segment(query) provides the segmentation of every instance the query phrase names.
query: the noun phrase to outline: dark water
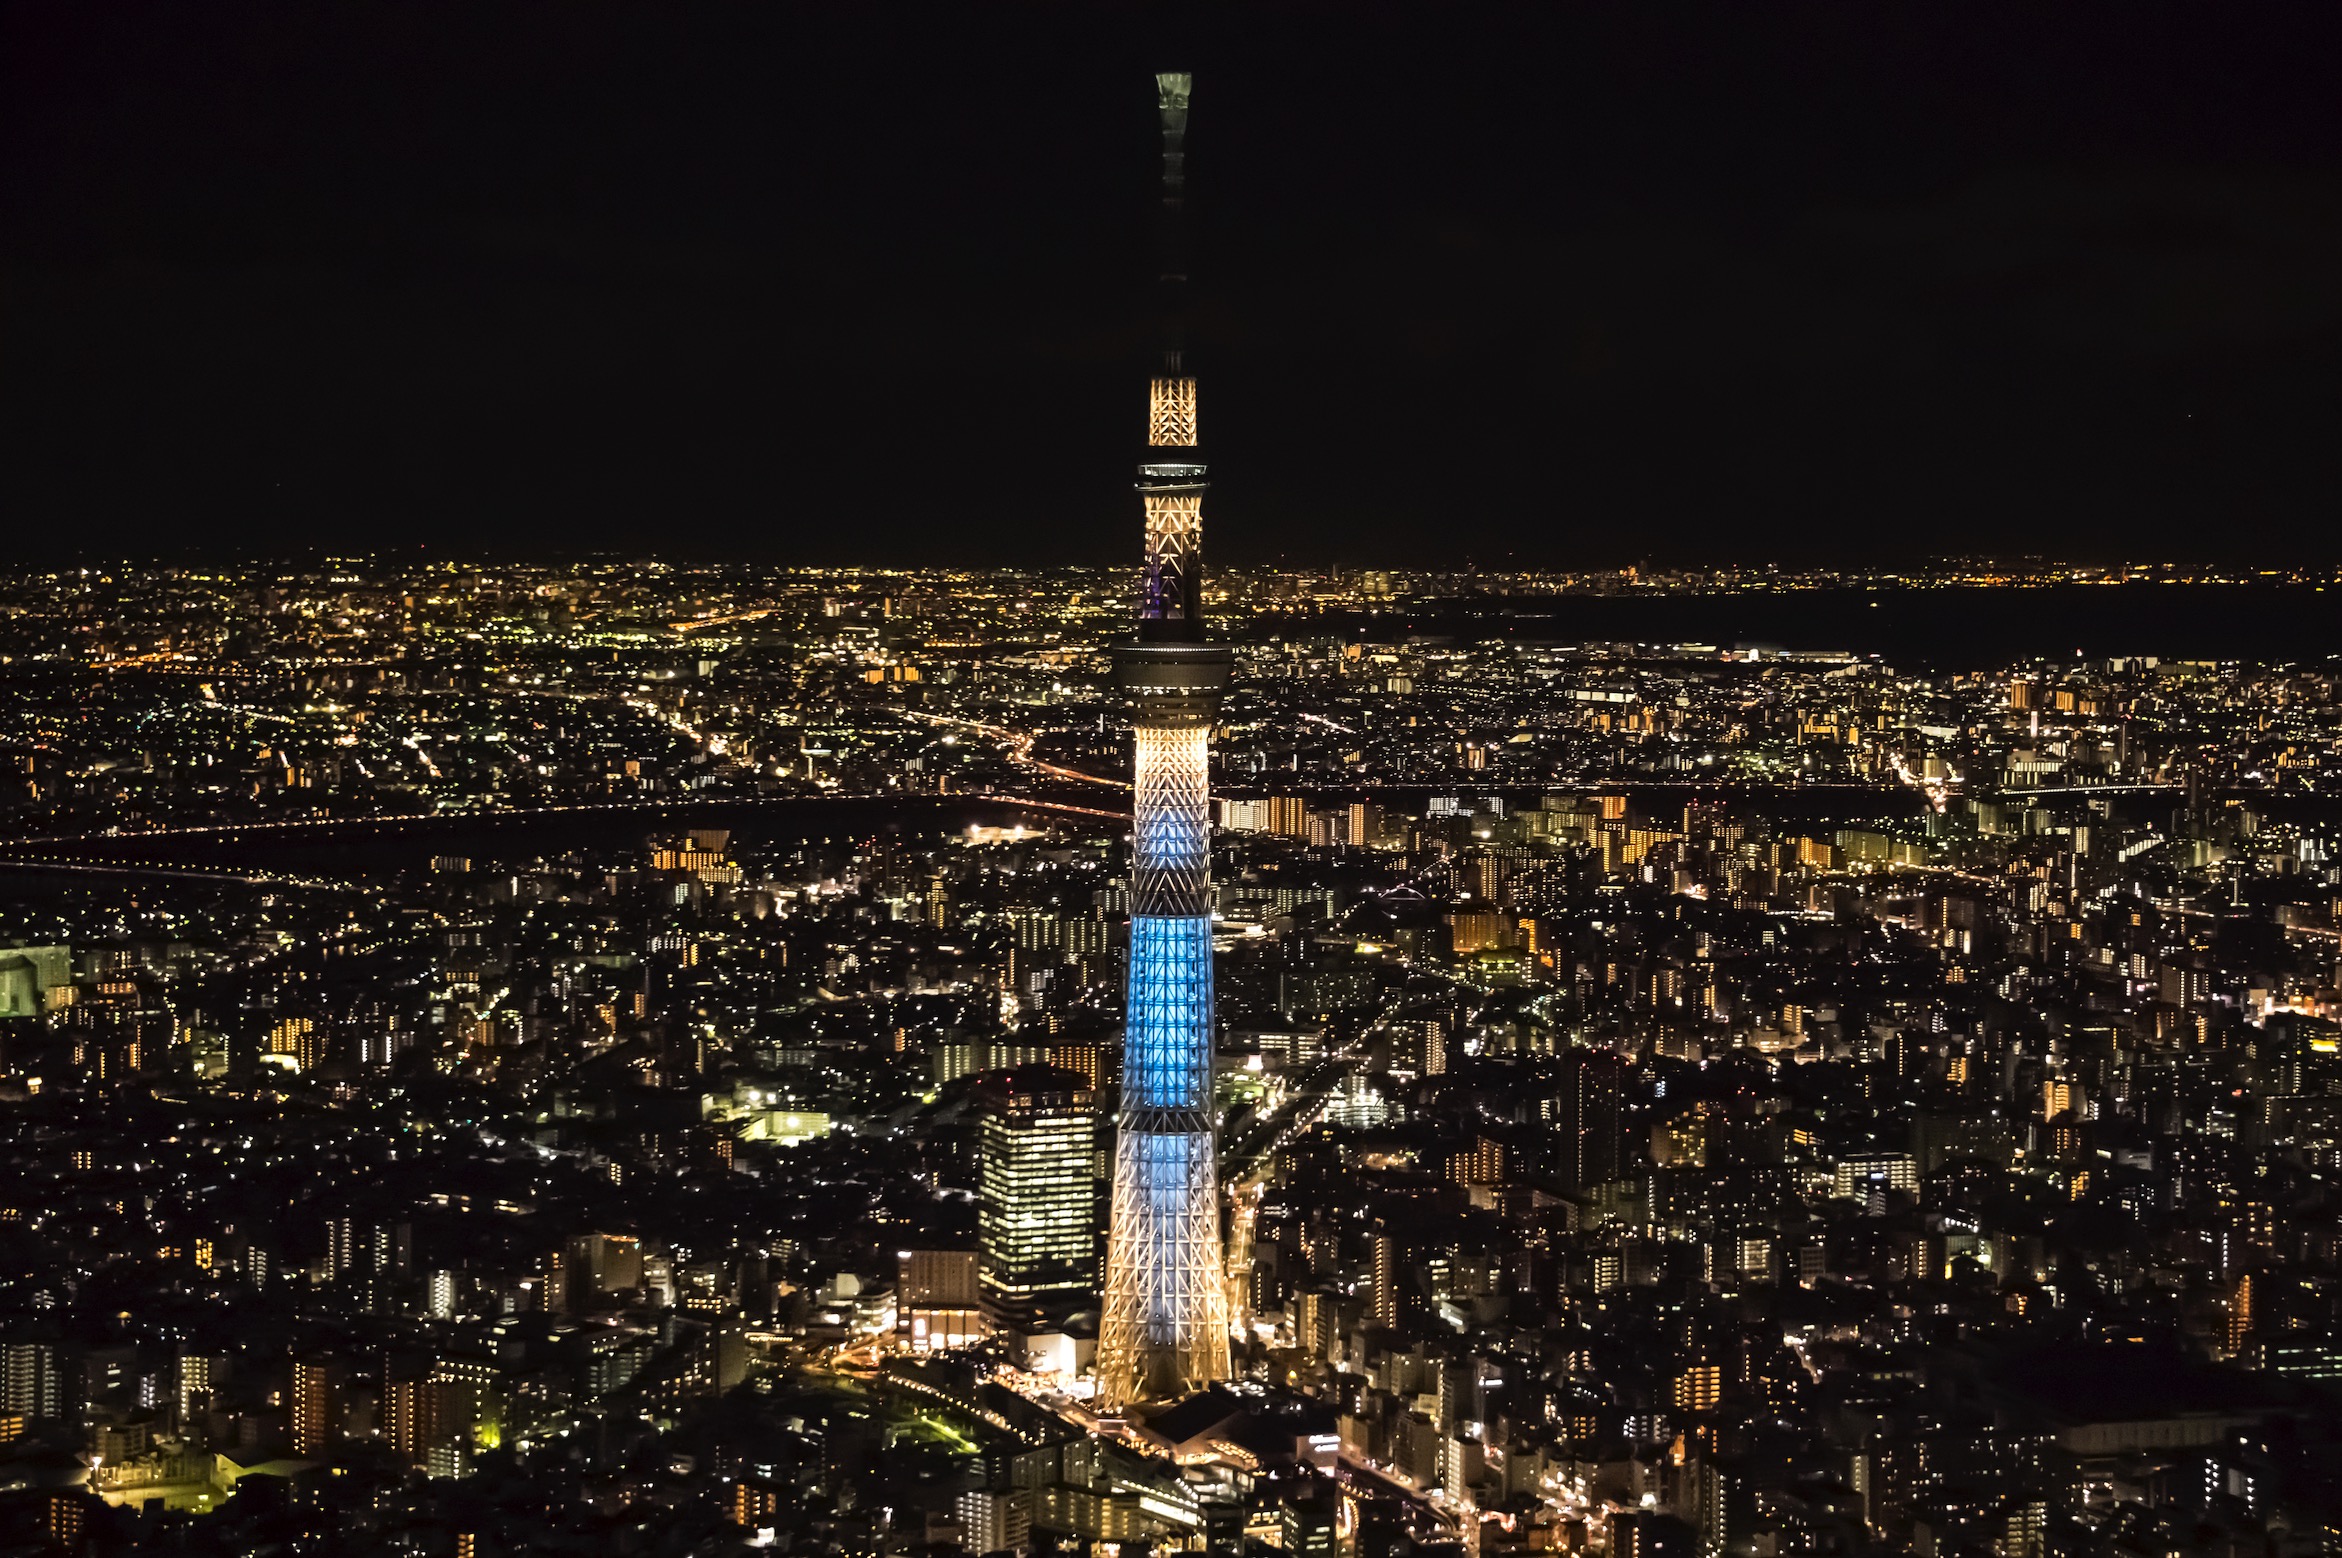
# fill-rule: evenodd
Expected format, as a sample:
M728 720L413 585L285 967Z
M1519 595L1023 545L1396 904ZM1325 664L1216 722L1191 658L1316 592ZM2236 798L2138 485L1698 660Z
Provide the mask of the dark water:
M1928 809L1922 793L1899 785L1829 785L1799 786L1607 776L1574 783L1559 777L1547 785L1494 787L1440 783L1362 787L1334 785L1298 788L1314 804L1343 805L1362 800L1419 814L1433 796L1452 796L1477 805L1490 797L1502 802L1507 810L1535 809L1546 795L1622 794L1636 816L1661 819L1678 815L1692 802L1723 808L1728 814L1767 817L1776 821L1844 826L1914 820ZM1218 793L1253 797L1269 791L1233 788Z
M976 825L1043 825L1080 831L1121 831L1112 821L1021 807L1014 801L970 797L832 797L745 801L697 801L502 815L431 816L203 833L100 837L49 845L0 847L0 859L29 855L82 864L191 867L199 870L270 872L340 881L380 880L427 869L436 856L463 857L480 868L511 867L579 852L603 859L638 851L648 837L696 828L728 828L735 851L802 844L848 847L890 834L927 840ZM1602 787L1628 791L1639 815L1674 816L1693 798L1776 819L1839 826L1913 819L1925 806L1916 792L1895 788L1630 783ZM108 881L158 880L12 868L0 871L0 897L101 890ZM1430 791L1369 791L1329 788L1312 795L1321 805L1367 798L1415 811ZM1509 809L1536 805L1541 790L1433 787L1466 798L1499 797Z
M700 828L729 828L735 849L778 844L857 842L890 833L931 837L979 824L1000 825L1041 820L1011 803L963 797L907 798L837 797L631 805L508 815L437 816L215 833L102 838L39 848L39 852L79 861L187 864L207 868L244 868L333 877L368 877L424 869L436 856L462 856L481 866L515 864L577 852L632 851L651 835Z
M2342 586L2125 584L2029 588L1843 589L1728 595L1493 597L1421 602L1378 614L1331 614L1323 620L1380 641L1421 633L1542 643L1616 642L1757 645L1874 654L1899 667L1953 670L1990 669L2033 658L2154 656L2171 659L2302 661L2342 655Z

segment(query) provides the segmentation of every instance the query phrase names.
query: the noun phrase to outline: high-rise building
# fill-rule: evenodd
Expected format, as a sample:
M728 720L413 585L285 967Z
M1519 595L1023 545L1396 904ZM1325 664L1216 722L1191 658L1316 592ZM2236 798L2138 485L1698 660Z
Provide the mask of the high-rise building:
M86 1490L77 1488L49 1490L44 1501L41 1531L53 1548L69 1552L79 1552L88 1522L90 1506L95 1502Z
M429 1453L439 1436L442 1387L433 1380L427 1361L403 1360L389 1371L382 1385L380 1412L382 1436L394 1454L411 1467L427 1466Z
M177 1421L182 1428L192 1422L197 1411L207 1406L225 1377L225 1357L183 1352L178 1359L177 1378Z
M1558 1138L1560 1175L1566 1188L1579 1191L1621 1178L1624 1159L1624 1120L1627 1077L1625 1065L1617 1053L1587 1048L1564 1056L1561 1086L1546 1102L1545 1112Z
M333 1365L322 1357L296 1358L292 1366L289 1419L291 1446L296 1457L313 1458L321 1454L337 1435L337 1407Z
M1031 1526L1032 1490L1025 1488L994 1489L967 1489L959 1495L956 1512L962 1526L962 1549L975 1555L1024 1550L1028 1545Z
M433 1407L436 1414L430 1475L462 1475L463 1455L440 1457L439 1450L451 1444L464 1447L492 1447L501 1441L506 1393L499 1369L492 1359L466 1354L447 1354L434 1359L429 1376L435 1388ZM441 1471L441 1466L456 1466L456 1470Z
M0 1341L0 1409L31 1422L55 1419L71 1416L74 1397L68 1376L69 1364L64 1345L48 1337L22 1337Z
M979 1137L978 1284L984 1306L1005 1324L1030 1324L1054 1312L1083 1307L1096 1288L1095 1180L1096 1098L1079 1076L1041 1064L1003 1072L982 1087Z
M1197 384L1185 363L1181 324L1186 288L1183 145L1191 82L1184 73L1156 77L1163 139L1160 282L1165 302L1166 340L1161 369L1150 385L1148 446L1139 466L1145 546L1137 640L1116 652L1116 679L1132 701L1134 733L1134 849L1123 1072L1097 1371L1098 1398L1109 1407L1178 1394L1229 1375L1230 1356L1212 1099L1213 1004L1209 842L1209 737L1214 714L1231 672L1229 651L1204 642L1199 538L1206 469L1199 451Z
M328 1273L337 1278L358 1274L405 1276L411 1262L412 1236L410 1224L376 1222L365 1217L346 1213L328 1218L326 1228Z
M1403 1241L1394 1230L1379 1227L1372 1237L1372 1280L1370 1290L1370 1312L1374 1325L1397 1328L1406 1315L1406 1286L1403 1280L1407 1257Z
M337 1278L358 1266L357 1248L363 1227L355 1217L345 1214L327 1219L327 1264L329 1273Z

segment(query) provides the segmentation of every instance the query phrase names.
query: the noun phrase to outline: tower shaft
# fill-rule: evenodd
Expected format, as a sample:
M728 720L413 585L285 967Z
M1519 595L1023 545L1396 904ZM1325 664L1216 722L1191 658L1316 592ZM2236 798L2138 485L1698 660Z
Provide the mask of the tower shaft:
M1229 1376L1230 1359L1213 1106L1214 1015L1211 954L1209 830L1209 747L1212 722L1231 667L1228 651L1204 642L1200 571L1201 508L1206 470L1199 451L1196 380L1186 373L1177 327L1186 276L1182 234L1187 76L1157 77L1164 136L1163 204L1166 341L1162 371L1150 383L1147 449L1138 468L1145 543L1137 642L1116 652L1117 679L1132 703L1134 734L1133 896L1122 1088L1097 1370L1099 1399L1109 1408L1174 1395Z

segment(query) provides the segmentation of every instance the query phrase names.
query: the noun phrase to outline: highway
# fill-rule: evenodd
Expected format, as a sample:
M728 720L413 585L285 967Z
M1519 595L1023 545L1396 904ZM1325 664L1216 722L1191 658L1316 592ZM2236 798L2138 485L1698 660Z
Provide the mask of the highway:
M1220 1160L1222 1191L1230 1205L1229 1231L1224 1252L1224 1271L1231 1317L1247 1313L1254 1223L1275 1152L1296 1136L1314 1127L1339 1084L1364 1061L1355 1044L1315 1060L1296 1080L1278 1107L1245 1127L1240 1135L1221 1143Z
M1290 1139L1314 1127L1336 1088L1364 1063L1364 1051L1355 1041L1319 1058L1288 1085L1287 1095L1273 1111L1247 1124L1240 1135L1221 1144L1222 1182L1230 1185L1260 1175L1270 1157Z

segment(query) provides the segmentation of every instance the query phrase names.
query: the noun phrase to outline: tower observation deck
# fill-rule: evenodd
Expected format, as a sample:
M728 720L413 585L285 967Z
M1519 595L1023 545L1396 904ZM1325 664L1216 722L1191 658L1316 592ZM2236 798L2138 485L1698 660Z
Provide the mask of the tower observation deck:
M1163 143L1160 244L1165 340L1161 364L1149 387L1148 442L1138 467L1145 547L1136 641L1115 651L1116 679L1131 702L1134 731L1134 853L1124 1055L1105 1288L1097 1361L1098 1398L1108 1408L1173 1396L1229 1376L1230 1359L1213 1106L1214 1013L1210 908L1209 737L1232 664L1228 650L1205 642L1200 591L1201 510L1206 471L1199 445L1196 379L1187 371L1181 330L1187 282L1184 155L1190 76L1156 76Z

